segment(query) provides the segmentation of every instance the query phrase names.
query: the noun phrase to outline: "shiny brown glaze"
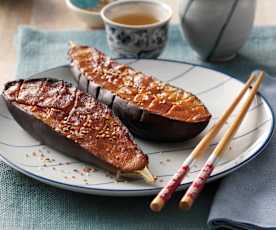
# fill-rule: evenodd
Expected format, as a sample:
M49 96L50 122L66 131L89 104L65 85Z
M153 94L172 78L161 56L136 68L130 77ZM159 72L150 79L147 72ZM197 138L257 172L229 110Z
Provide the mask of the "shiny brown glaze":
M76 143L83 148L89 153L109 164L113 167L123 172L130 172L143 169L148 163L148 158L138 147L131 138L127 129L122 124L118 118L114 116L111 110L105 105L97 101L91 96L77 89L64 81L60 81L49 79L39 79L35 80L22 80L11 82L7 84L3 94L4 98L11 103L25 112L30 114L42 122L46 124L52 129Z
M91 47L73 45L68 52L72 65L78 68L82 75L86 76L88 80L93 82L123 99L136 105L137 107L142 108L150 112L175 120L192 123L196 123L209 121L211 116L208 110L196 96L188 92L157 80L156 79L141 72L136 71L127 65L117 63L116 61L112 60L96 49Z

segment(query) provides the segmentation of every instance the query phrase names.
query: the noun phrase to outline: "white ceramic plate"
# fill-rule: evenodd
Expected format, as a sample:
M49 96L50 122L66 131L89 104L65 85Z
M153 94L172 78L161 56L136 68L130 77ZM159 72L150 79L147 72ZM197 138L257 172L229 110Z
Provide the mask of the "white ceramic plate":
M13 119L9 113L2 98L0 102L0 152L3 159L8 165L29 176L48 184L65 189L99 195L126 196L156 194L165 184L185 159L207 130L221 115L242 87L243 83L222 73L206 68L185 63L162 60L118 60L129 64L133 67L146 73L151 74L162 80L183 88L197 95L209 109L213 116L208 128L199 136L191 141L175 143L159 143L149 142L138 139L135 140L149 157L151 173L159 177L155 185L148 185L141 180L116 182L112 175L100 169L94 170L93 166L77 161L41 144L25 132ZM216 179L235 170L258 155L270 140L274 126L274 118L273 113L268 103L262 96L258 95L251 106L250 110L227 151L220 160L219 164L215 169L210 180ZM36 75L31 77L47 77L63 79L74 82L70 68L65 65ZM195 177L209 154L223 134L223 130L214 141L204 157L192 166L190 174L185 179L179 189L185 189ZM229 120L224 130L233 122L237 109Z

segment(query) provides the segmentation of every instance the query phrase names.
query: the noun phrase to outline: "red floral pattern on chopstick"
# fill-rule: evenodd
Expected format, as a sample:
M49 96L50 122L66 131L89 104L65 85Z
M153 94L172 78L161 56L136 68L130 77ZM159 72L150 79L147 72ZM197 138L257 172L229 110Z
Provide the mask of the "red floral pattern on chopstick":
M203 188L207 180L211 174L214 168L214 164L212 164L206 163L202 169L201 170L198 176L193 182L191 186L189 188L186 193L186 196L190 198L190 202L194 202L193 201L198 195ZM185 199L187 197L184 197L184 201Z
M189 166L187 165L182 165L182 166L177 172L171 179L165 187L160 191L159 196L160 197L166 202L167 201L171 198L171 196L173 193L181 183L183 179L188 172L189 170Z

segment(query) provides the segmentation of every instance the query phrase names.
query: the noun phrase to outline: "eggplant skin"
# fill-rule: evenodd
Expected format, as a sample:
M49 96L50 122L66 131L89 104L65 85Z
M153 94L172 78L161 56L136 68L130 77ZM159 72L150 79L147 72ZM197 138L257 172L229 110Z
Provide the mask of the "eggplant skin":
M99 158L72 140L58 132L28 112L16 105L5 93L6 90L11 87L18 82L22 81L32 82L37 81L58 82L58 80L41 78L42 79L21 80L9 82L5 85L4 91L1 96L2 96L11 114L21 127L37 140L46 145L71 157L87 163L92 164L99 167L107 170L111 172L115 173L119 171L129 173L133 171L126 169L126 171L111 164ZM141 170L148 165L148 157L141 152L140 157L141 162L137 162L137 170ZM122 130L126 133L121 135L126 135L133 144L133 145L137 146L134 142L124 126L122 126ZM100 103L100 106L109 110L106 105ZM71 87L71 83L64 83L69 87ZM119 121L117 117L113 118Z
M169 120L166 118L153 114L146 112L142 114L145 116L143 117L148 116L149 121L154 118L155 122L151 122L143 121L136 122L132 120L127 117L123 118L119 116L124 124L128 127L129 130L137 136L143 139L155 141L181 141L190 139L196 136L207 126L208 122L192 123L182 122L174 120Z

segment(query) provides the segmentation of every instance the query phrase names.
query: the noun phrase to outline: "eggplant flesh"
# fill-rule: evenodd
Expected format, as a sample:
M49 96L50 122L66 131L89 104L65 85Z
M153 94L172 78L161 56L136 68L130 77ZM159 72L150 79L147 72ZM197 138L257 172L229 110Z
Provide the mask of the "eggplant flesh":
M52 125L42 120L45 118L42 113L41 117L37 117L36 111L44 108L38 102L40 97L34 93L35 89L30 87L30 93L25 95L22 93L29 100L27 108L24 100L19 100L19 92L15 97L12 87L19 87L15 85L19 83L21 92L23 84L27 85L39 82L46 85L57 84L61 82L64 86L60 89L56 89L56 91L62 91L69 88L73 93L74 89L71 84L56 80L55 79L41 79L21 80L7 83L2 95L11 114L21 127L36 139L42 143L56 150L64 153L69 156L79 160L102 168L114 173L120 172L122 176L133 177L144 177L145 181L152 182L155 180L147 168L148 162L148 157L139 148L134 142L128 131L110 110L107 106L98 102L92 97L75 88L75 99L70 98L74 104L71 108L67 106L61 113L67 110L65 113L68 118L76 110L79 117L84 116L87 112L92 114L94 107L101 112L102 120L95 121L91 120L91 122L102 122L105 128L105 123L115 124L116 131L118 132L113 139L106 139L106 135L97 139L91 141L91 136L96 137L92 132L98 132L90 128L91 132L84 132L84 138L79 136L79 139L75 139L61 131L57 131L57 120L54 120L56 115L46 119L53 119ZM125 145L122 141L118 144L124 149L116 155L113 150L104 149L103 143L109 142L115 146L117 141L116 137L125 140ZM102 153L94 153L84 145L87 143L93 143L103 147ZM56 99L56 101L50 105L50 110L59 107L59 102L63 107L64 101L60 99ZM87 99L89 104L82 107L77 101L82 101L84 105ZM52 97L60 98L60 93L57 95L52 95ZM66 94L63 99L68 100L69 96ZM103 158L100 154L110 154ZM80 126L80 130L84 127L83 122ZM109 125L111 132L113 126ZM69 127L72 123L68 121ZM85 135L92 135L87 138ZM147 174L146 178L142 173ZM100 151L102 149L94 147ZM73 120L79 124L79 121ZM76 98L79 94L79 99ZM12 89L9 93L9 89ZM47 97L45 100L47 103Z
M79 160L84 162L93 164L110 171L114 173L118 171L116 168L100 160L86 151L77 144L73 142L64 136L56 132L47 125L43 123L31 115L27 113L19 108L15 106L10 102L6 101L7 106L10 112L19 125L32 136L43 144L44 144L58 151L62 152L71 157Z
M201 122L193 123L179 121L167 118L147 111L113 94L109 91L99 86L98 85L97 89L90 88L90 83L88 86L88 91L92 95L97 95L96 99L101 102L107 104L133 134L138 137L142 139L154 141L166 141L170 142L177 141L182 141L187 140L193 138L203 131L208 124L209 120ZM86 90L87 86L80 81L79 84L79 88L82 90ZM81 74L80 79L87 78Z
M121 65L104 56L105 55L93 48L82 46L78 46L73 44L68 52L71 63L71 68L80 89L87 92L99 101L104 103L110 107L113 111L135 136L148 140L157 141L182 141L190 139L196 136L205 129L209 122L211 116L206 107L202 104L198 98L190 93L174 87L177 90L183 91L185 93L189 94L189 97L194 99L199 105L204 114L201 119L196 121L175 119L164 114L153 111L138 105L131 100L127 100L118 95L119 94L108 89L104 85L104 83L97 83L97 81L93 80L99 73L97 71L94 75L95 65L99 68L105 68L105 63L107 62L111 63L109 69L113 69ZM93 63L93 52L103 56L102 64L98 64ZM131 67L125 67L136 74L141 74L147 77L147 76L139 72L135 72ZM81 49L85 49L86 56L81 53ZM89 61L84 60L88 57ZM88 49L91 50L89 55Z

